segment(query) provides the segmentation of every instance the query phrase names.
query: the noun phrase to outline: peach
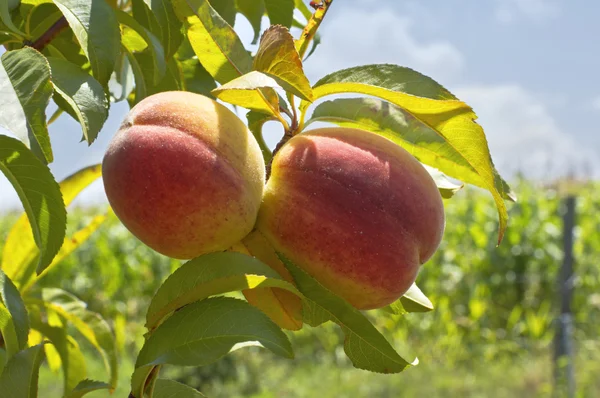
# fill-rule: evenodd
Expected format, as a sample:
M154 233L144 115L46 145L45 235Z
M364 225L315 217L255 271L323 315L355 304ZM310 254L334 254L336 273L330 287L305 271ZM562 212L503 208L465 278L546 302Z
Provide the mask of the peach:
M276 155L272 164L272 174L267 184L256 226L276 249L330 290L345 299L357 309L373 309L385 306L402 296L415 280L420 266L433 255L440 243L445 225L443 203L435 183L423 166L408 152L394 143L373 133L351 128L325 128L307 131L292 138Z
M187 92L163 92L146 98L133 107L108 147L102 164L104 185L109 202L117 216L128 229L144 243L158 252L174 258L188 259L210 252L225 250L248 234L253 228L261 202L265 178L265 167L259 146L243 122L229 109L207 97Z

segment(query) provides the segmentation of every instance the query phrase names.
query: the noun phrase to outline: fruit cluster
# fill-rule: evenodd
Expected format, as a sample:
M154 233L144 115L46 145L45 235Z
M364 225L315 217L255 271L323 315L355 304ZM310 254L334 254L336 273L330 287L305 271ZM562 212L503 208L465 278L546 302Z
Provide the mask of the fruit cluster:
M256 230L264 236L274 250L280 252L326 287L360 309L381 308L402 296L415 280L420 266L432 256L441 241L445 223L443 204L435 183L422 165L408 152L394 143L373 133L349 128L324 128L305 131L292 137L274 156L270 177L265 186L265 166L259 146L245 124L226 107L204 96L185 92L165 92L148 97L132 108L107 150L103 163L103 177L107 197L117 216L132 233L151 248L173 258L188 259L210 252L228 250Z

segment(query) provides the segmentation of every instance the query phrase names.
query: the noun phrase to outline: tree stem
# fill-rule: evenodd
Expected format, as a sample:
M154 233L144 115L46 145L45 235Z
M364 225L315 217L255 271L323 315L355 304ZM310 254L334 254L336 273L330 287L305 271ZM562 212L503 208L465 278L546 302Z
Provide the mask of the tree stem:
M64 16L61 16L47 31L42 34L39 38L32 42L28 41L24 42L24 45L34 48L39 51L42 51L49 42L50 42L68 26L68 22Z

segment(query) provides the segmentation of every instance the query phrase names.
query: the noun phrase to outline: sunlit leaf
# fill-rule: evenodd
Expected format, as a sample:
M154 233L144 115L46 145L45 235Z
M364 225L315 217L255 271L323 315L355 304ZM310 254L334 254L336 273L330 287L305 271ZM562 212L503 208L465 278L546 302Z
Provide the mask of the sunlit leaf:
M119 54L120 37L119 28L115 12L106 1L53 0L63 14L90 62L94 77L105 87L110 77Z
M87 310L85 304L74 296L60 289L50 288L42 289L42 300L31 301L39 306L55 313L75 327L79 332L101 355L105 366L110 376L109 382L113 387L117 384L118 370L117 352L114 337L107 322L97 313Z
M22 49L5 52L1 57L0 72L0 125L14 133L23 142L41 159L46 162L52 162L53 156L47 128L45 110L50 100L53 91L50 79L50 68L44 56L33 48L26 47Z
M428 143L438 143L435 152L437 157L421 155L420 160L459 180L485 188L492 193L498 209L500 224L498 241L501 241L506 228L508 216L506 206L503 199L513 197L507 185L498 174L492 162L483 129L475 122L476 116L469 106L455 98L450 92L433 80L411 69L398 66L386 65L370 65L346 69L331 74L318 81L312 89L315 99L328 95L352 92L375 96L390 102L402 108L421 128L419 140ZM301 106L303 115L309 104L304 100Z
M34 322L31 326L43 334L51 343L58 353L63 372L64 388L65 392L71 391L78 383L86 378L86 368L85 359L78 344L72 337L67 334L67 330L63 327L51 326L45 323L39 322Z
M415 283L413 283L407 292L398 300L383 309L386 311L395 314L399 314L417 312L428 312L433 310L433 305L431 302L423 293Z
M6 274L0 269L0 328L6 344L7 354L9 358L15 353L27 347L28 336L29 332L29 322L28 313L20 294L17 288Z
M254 59L253 68L272 77L288 92L308 101L312 100L312 90L309 82L303 71L302 62L295 48L294 40L289 31L285 28L281 26L273 26L266 30L261 39L259 48Z
M49 57L48 60L51 70L52 76L52 83L56 92L69 106L79 122L82 128L83 134L90 145L96 138L108 116L108 108L109 104L103 89L99 82L72 63L58 58Z
M210 5L207 0L174 0L173 4L178 17L185 22L187 35L194 51L205 69L221 84L225 83L251 71L252 67L252 59L232 27L224 21Z
M285 281L271 268L255 258L238 253L228 252L220 252L201 256L187 262L173 273L161 286L150 303L146 317L146 327L151 330L155 328L165 316L178 309L193 302L204 299L210 296L239 290L274 287L284 289L299 295L293 285Z
M270 115L275 115L279 114L279 97L274 89L279 87L278 83L271 77L255 70L226 83L211 91L213 95L220 100L249 109L253 111Z
M152 67L153 84L156 85L161 81L167 69L163 47L159 39L146 28L139 23L130 15L122 11L117 11L116 13L119 23L125 26L123 36L123 44L131 51L141 51L139 49L128 45L127 37L138 35L143 39L152 57Z
M27 215L23 214L17 221L10 230L3 249L2 262L1 267L4 271L18 286L22 286L25 282L31 278L37 266L36 263L39 253L32 232ZM94 165L82 169L65 179L61 182L59 187L62 197L61 201L64 201L64 206L68 206L83 189L101 176L101 169L100 165ZM55 253L53 253L49 263L44 265L44 269L52 262L59 249L58 247ZM64 231L62 236L56 236L56 232L50 237L57 238L64 239ZM36 192L39 191L39 184L33 184L37 188ZM0 144L3 139L0 135Z
M20 352L13 356L6 364L0 378L0 391L3 396L14 398L36 398L38 390L38 381L39 369L43 356L43 352L42 345L36 345Z
M65 235L66 223L66 215L65 206L59 187L47 166L42 163L18 140L5 136L0 135L0 169L11 183L15 189L25 209L27 220L24 216L11 231L11 235L16 228L20 229L12 239L32 235L40 254L36 269L38 273L47 267L61 247ZM11 279L15 280L15 275L21 265L19 255L24 253L27 258L28 248L22 253L19 247L28 241L16 241L10 242L11 236L9 236L3 250L2 268ZM11 251L16 249L18 253Z
M357 310L344 300L328 290L302 270L281 255L279 256L293 276L298 288L304 295L310 307L320 307L319 311L324 311L327 316L319 315L321 321L329 318L340 326L345 336L344 343L344 350L354 366L358 368L380 373L397 373L402 371L411 364L402 358L361 312Z
M201 366L214 362L228 353L237 343L249 341L258 341L265 347L277 355L287 358L293 358L291 345L285 334L263 313L244 301L225 297L218 297L195 302L186 306L167 319L148 337L138 356L133 379L136 383L131 387L135 396L139 396L146 379L154 366L165 364L185 366Z

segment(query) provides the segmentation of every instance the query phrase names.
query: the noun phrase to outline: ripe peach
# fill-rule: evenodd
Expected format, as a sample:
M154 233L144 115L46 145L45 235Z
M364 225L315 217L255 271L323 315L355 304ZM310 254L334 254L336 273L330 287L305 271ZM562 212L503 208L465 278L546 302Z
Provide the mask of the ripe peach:
M133 107L110 144L103 160L103 177L106 194L115 213L127 228L144 243L158 252L174 258L189 259L209 252L225 250L248 234L253 228L261 201L265 178L265 167L259 146L242 121L229 109L207 97L187 92L163 92L146 98Z
M333 292L344 298L358 309L371 309L383 307L401 297L415 280L420 266L432 256L441 241L445 224L444 210L441 196L433 180L423 166L407 151L390 141L373 133L351 128L326 128L312 130L295 136L276 154L272 166L272 174L267 184L256 226L275 248Z

